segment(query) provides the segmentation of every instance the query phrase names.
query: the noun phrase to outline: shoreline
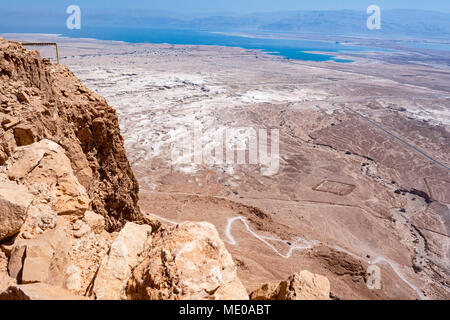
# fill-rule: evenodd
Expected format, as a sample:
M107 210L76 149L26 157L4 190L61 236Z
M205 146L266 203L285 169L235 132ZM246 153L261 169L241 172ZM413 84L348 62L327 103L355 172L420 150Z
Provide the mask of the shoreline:
M104 44L113 45L126 44L131 46L138 45L151 45L155 46L160 45L167 45L181 47L192 47L192 46L201 48L203 47L234 48L254 53L257 52L261 54L289 61L289 60L305 62L322 62L345 63L352 63L356 62L354 58L350 59L348 55L349 51L336 51L300 50L296 51L303 54L319 56L317 57L321 60L307 59L301 59L291 58L282 54L280 51L267 51L266 49L246 48L240 46L228 45L204 44L175 44L167 42L162 43L150 42L130 42L119 40L106 40L86 37L78 38L74 38L66 36L62 34L38 33L0 33L0 37L13 41L17 39L7 38L16 36L21 37L30 35L34 39L42 37L47 37L56 38L68 43L84 41L91 42L98 42ZM312 40L305 39L304 41L310 41L326 43L332 43L332 41ZM269 38L264 38L270 40L283 40L285 39ZM364 51L368 53L376 52L376 50L372 51ZM207 32L213 34L222 34L215 32ZM359 51L355 51L357 54ZM323 60L319 58L325 58Z

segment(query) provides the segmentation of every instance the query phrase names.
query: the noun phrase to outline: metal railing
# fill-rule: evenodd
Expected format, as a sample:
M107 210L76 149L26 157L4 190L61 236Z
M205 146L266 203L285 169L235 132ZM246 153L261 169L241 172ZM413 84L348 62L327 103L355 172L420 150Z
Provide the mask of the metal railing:
M24 46L55 46L56 52L57 63L59 64L60 63L59 54L58 45L57 43L53 43L35 42L22 42L21 44Z

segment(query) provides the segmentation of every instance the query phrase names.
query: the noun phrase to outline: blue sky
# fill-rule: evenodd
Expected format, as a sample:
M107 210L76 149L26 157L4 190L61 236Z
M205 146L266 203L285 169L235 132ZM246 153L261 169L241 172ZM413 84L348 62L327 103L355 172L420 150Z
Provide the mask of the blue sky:
M44 10L59 10L56 8L66 7L71 4L76 4L85 9L94 8L107 8L111 9L120 8L144 8L150 10L175 11L187 14L194 13L242 13L296 10L335 10L346 9L363 10L372 4L379 5L383 10L394 9L418 9L433 10L445 12L450 12L450 0L444 0L358 0L346 0L342 1L336 0L230 0L116 0L38 0L0 0L0 9L4 8L18 10L32 10L37 12Z

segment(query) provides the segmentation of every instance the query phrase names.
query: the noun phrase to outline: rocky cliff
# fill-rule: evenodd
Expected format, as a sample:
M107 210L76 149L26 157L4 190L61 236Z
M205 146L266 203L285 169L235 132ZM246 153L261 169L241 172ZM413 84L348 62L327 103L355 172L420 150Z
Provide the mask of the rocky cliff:
M47 59L42 59L37 52L25 50L20 44L0 40L0 74L1 126L0 165L4 164L12 155L16 148L26 146L43 139L49 139L62 147L66 156L70 159L72 169L79 182L85 189L91 201L90 206L92 210L106 218L106 226L109 231L119 230L126 221L140 221L141 214L137 205L138 195L138 185L126 156L115 110L106 103L105 99L85 88L67 67L53 64Z
M141 212L138 206L138 185L126 156L116 114L103 98L85 88L69 69L41 58L37 52L25 50L20 44L0 39L0 299L249 299L248 293L237 276L237 267L214 226L208 223L184 223L168 227ZM329 297L329 282L309 273L295 276L280 284L270 284L252 295L257 299L276 299L325 298Z

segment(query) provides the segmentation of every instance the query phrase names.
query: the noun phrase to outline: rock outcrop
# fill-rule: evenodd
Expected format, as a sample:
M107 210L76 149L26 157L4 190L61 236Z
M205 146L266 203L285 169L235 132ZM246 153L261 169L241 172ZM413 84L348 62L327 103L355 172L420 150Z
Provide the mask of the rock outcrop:
M279 283L268 283L261 286L250 294L250 299L253 300L330 300L330 285L329 281L326 277L312 273L306 270L300 272L290 276L288 279Z
M90 200L85 189L79 182L73 172L69 158L65 155L65 151L58 144L46 139L40 141L23 147L17 147L15 151L5 164L6 168L6 174L11 181L15 181L28 187L29 191L35 195L42 202L48 203L57 215L64 215L71 214L82 216L89 206Z
M148 251L144 253L145 257L141 263L135 269L128 283L126 295L130 299L148 299L152 300L165 299L248 299L248 294L237 276L235 264L214 226L208 223L194 223L189 222L170 227L152 236L151 245Z
M18 147L24 147L45 139L51 140L60 146L70 161L73 173L84 188L91 201L90 205L93 211L105 217L108 231L120 230L127 221L143 221L138 205L138 185L127 158L123 145L123 139L120 133L116 112L106 103L105 99L85 88L67 67L53 64L47 59L40 58L38 52L25 50L20 44L6 41L0 38L0 163L1 166L14 154ZM11 174L14 179L21 179L20 173L23 167L11 168ZM64 198L64 192L73 190L59 190Z
M28 209L33 199L33 197L25 186L16 184L17 183L6 181L0 181L0 241L13 235L18 233L23 224L24 224Z
M112 300L125 299L125 291L126 283L131 274L132 269L138 264L140 255L144 249L148 238L152 230L150 226L146 225L139 225L132 223L127 223L111 246L110 250L103 260L98 270L92 291L96 299L105 300Z

